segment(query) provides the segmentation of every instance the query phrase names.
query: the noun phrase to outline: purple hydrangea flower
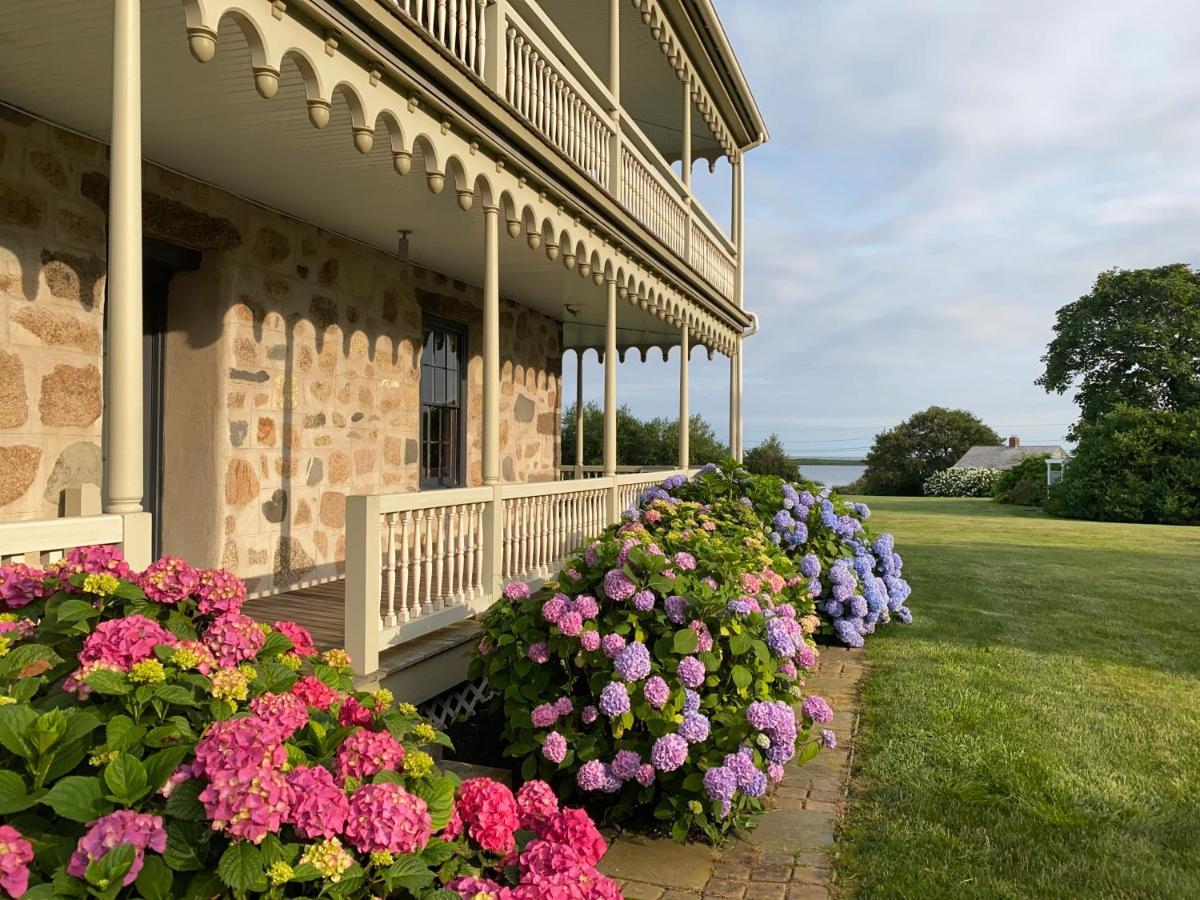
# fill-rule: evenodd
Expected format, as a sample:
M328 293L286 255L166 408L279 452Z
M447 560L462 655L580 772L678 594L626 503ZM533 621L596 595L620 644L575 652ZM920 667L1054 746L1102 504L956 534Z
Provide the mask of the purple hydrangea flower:
M755 775L759 774L753 760L753 756L748 748L744 747L737 752L726 756L723 762L723 766L730 770L734 775L739 788L744 788L754 780Z
M689 656L680 660L677 667L677 673L685 687L692 688L699 687L705 680L705 666L699 659L693 656Z
M616 753L611 765L612 774L624 781L636 778L641 768L642 762L638 753L630 750L621 750Z
M653 783L656 776L656 772L652 764L646 763L641 766L636 777L637 782L642 786L646 787Z
M792 658L796 652L796 646L790 631L794 624L791 619L773 618L767 622L766 635L766 643L774 655L779 658Z
M574 600L574 610L579 613L584 620L594 619L599 613L599 606L597 601L593 596L587 595L581 595Z
M592 652L600 648L601 642L599 632L595 631L585 631L580 636L580 642L581 646L585 651Z
M851 647L862 647L864 644L863 638L852 619L838 618L832 623L837 636L841 642Z
M690 689L686 689L684 698L683 709L684 713L693 712L698 712L701 704L701 695L695 691Z
M615 601L623 601L632 597L636 590L636 585L622 569L612 569L605 574L603 583L606 596Z
M800 571L805 577L810 579L818 577L821 571L821 566L820 561L816 555L810 553L803 558L800 565Z
M643 687L643 694L648 704L655 709L661 709L669 699L670 691L666 681L659 676L654 676L647 679Z
M640 612L648 612L655 608L656 597L653 592L649 590L642 590L635 593L633 597L633 606Z
M682 570L687 571L695 570L696 566L696 561L693 555L684 551L679 551L674 556L674 560L677 567Z
M598 760L592 760L584 763L579 769L576 776L576 780L580 789L586 792L591 792L602 790L605 784L607 774L604 764Z
M566 611L570 600L564 595L559 593L543 604L541 610L542 617L548 622L556 625Z
M768 784L767 776L760 771L756 770L754 774L747 783L742 788L743 792L748 796L757 798L763 796L766 792Z
M621 635L615 634L609 634L602 637L601 644L604 654L610 658L614 658L623 650L626 645L625 639Z
M700 743L708 738L710 731L710 723L707 717L698 713L690 713L685 715L683 721L678 728L678 734L690 744Z
M684 624L687 619L686 611L687 607L687 602L685 598L681 596L668 596L664 602L664 606L668 619L675 624Z
M585 725L589 725L596 721L599 715L599 711L597 707L593 705L589 705L584 707L581 713L581 719Z
M555 712L560 718L570 715L573 711L573 703L570 697L564 696L558 699L553 705Z
M820 738L822 746L829 749L836 748L837 744L836 734L831 729L822 729L820 733Z
M750 603L745 598L741 599L730 600L727 605L727 611L734 615L742 616L746 616L750 614L752 610Z
M623 681L632 682L640 681L649 675L651 667L650 653L644 644L640 642L633 642L621 651L614 659L614 667L618 675Z
M668 734L656 739L651 751L651 762L656 770L663 772L670 772L676 770L686 761L688 752L688 745L686 740L677 734Z
M813 695L805 699L802 705L802 712L805 717L815 722L823 724L831 722L833 717L833 712L828 703L821 696Z
M630 704L628 692L624 684L614 681L608 684L602 689L598 704L600 711L610 718L617 717L630 710Z
M778 784L783 780L785 773L783 765L773 762L769 762L767 769L767 775L770 782L774 784Z
M797 646L797 651L794 658L797 665L802 668L808 669L812 669L816 663L816 652L812 647L805 643L799 643Z
M568 747L566 739L556 731L552 731L546 737L543 743L542 750L543 757L549 761L557 765L562 763L567 752Z
M538 642L529 646L527 653L529 659L538 664L545 664L549 659L548 645L544 642Z
M737 790L737 777L732 770L724 766L716 766L708 770L704 776L704 788L711 799L729 802L733 798Z

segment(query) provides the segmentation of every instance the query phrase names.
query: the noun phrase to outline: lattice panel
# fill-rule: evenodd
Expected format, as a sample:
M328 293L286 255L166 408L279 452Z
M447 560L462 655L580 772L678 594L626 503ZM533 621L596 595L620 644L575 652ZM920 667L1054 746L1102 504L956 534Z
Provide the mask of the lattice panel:
M471 717L477 709L491 698L492 692L485 679L480 678L473 681L465 682L427 701L419 707L421 714L440 730L461 717Z

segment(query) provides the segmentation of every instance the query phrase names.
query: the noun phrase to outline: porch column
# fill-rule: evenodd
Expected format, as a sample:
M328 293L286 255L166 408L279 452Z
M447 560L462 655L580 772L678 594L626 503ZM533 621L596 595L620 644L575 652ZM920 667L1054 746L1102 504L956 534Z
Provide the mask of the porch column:
M481 599L481 609L486 609L499 595L503 578L502 560L503 497L500 482L500 413L499 238L499 207L484 206L484 245L485 265L483 283L484 294L483 401L483 428L481 473L484 486L493 488L492 497L484 506L482 578L484 595Z
M621 0L609 0L609 72L608 87L614 101L619 105L621 92L620 50L620 14Z
M688 193L691 194L692 174L692 107L691 84L690 79L683 81L682 136L681 158L682 164L682 178L683 184Z
M110 188L107 291L108 308L106 402L104 428L108 442L104 478L107 500L105 511L125 517L124 553L136 569L150 563L150 515L142 511L143 489L142 236L140 29L140 0L114 0L114 16Z
M577 361L576 419L575 477L578 481L584 477L583 467L585 463L584 448L584 393L583 389L584 361L583 350L576 350Z
M735 302L738 308L744 308L744 227L745 223L744 210L744 167L742 155L739 150L731 159L733 186L732 216L733 242L735 246L736 260L735 289Z
M689 467L690 445L689 378L690 336L688 325L684 324L681 330L680 346L681 352L679 378L679 425L678 446L679 468L686 471Z
M735 348L730 357L729 439L730 443L730 454L735 460L740 462L742 458L741 449L741 414L740 410L741 388L741 341L739 337Z
M619 519L618 498L615 480L617 464L617 396L617 295L615 278L610 277L606 282L607 295L606 302L605 373L604 408L604 475L609 480L608 519L611 524Z

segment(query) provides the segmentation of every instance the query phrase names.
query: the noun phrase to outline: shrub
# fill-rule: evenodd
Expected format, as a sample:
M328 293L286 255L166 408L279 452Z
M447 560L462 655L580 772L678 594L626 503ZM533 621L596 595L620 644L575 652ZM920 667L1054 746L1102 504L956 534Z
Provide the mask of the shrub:
M584 813L560 809L548 785L532 781L517 795L487 778L465 782L438 771L427 748L448 742L408 705L393 706L390 691L353 691L348 656L338 649L318 655L306 630L291 622L261 625L241 612L245 586L223 570L194 570L178 559L163 559L137 575L111 547L76 549L45 573L17 563L0 569L0 816L0 885L12 897L172 898L321 896L364 897L469 896L503 883L516 899L540 897L565 879L588 898L620 897L614 885L592 869L604 845ZM517 868L506 868L509 853L520 853Z
M877 436L867 456L867 468L861 480L862 494L920 496L924 482L935 473L950 467L973 446L1000 444L1000 436L974 415L964 410L952 410L936 406L917 413L893 428Z
M974 467L958 468L952 467L935 473L926 480L923 486L924 496L941 497L991 497L1001 474L1000 469Z
M1047 497L1046 508L1051 514L1092 520L1173 524L1200 524L1200 410L1177 412L1119 407L1093 424L1082 423L1078 426L1079 442L1073 459Z
M854 644L888 616L886 586L871 572L875 563L861 521L870 511L731 466L706 468L690 483L678 475L647 491L637 509L567 560L557 577L534 595L517 583L488 614L472 675L487 678L503 716L505 753L521 760L522 777L545 777L568 795L594 798L614 822L661 821L681 840L696 831L712 841L760 811L767 784L779 781L788 760L808 761L834 737L820 727L832 716L824 699L804 696L801 680L817 660L811 635L823 627L813 600L826 594L819 578L828 561L827 630ZM881 563L896 574L894 597L901 597L898 560L887 536L877 541ZM861 571L865 596L857 593ZM846 556L854 545L862 554Z
M745 453L744 466L752 473L760 475L773 475L789 479L796 477L798 469L796 462L788 456L782 443L776 434L772 434L758 445Z
M1041 506L1047 497L1046 453L1041 455L1028 457L1012 468L1002 471L995 485L994 496L998 502L1018 505Z

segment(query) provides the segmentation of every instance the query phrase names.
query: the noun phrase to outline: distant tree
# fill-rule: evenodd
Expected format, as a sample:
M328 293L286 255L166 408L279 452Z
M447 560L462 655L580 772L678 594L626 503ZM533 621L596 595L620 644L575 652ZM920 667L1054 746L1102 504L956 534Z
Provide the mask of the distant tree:
M744 465L750 472L760 475L773 475L788 479L796 479L797 463L788 456L782 443L776 434L772 433L757 446L744 453Z
M888 495L920 495L925 481L936 472L950 467L973 445L995 445L1001 442L999 435L970 412L933 406L912 416L897 426L877 436L867 458L867 468L856 488L864 493Z
M678 463L678 420L662 418L640 420L625 406L619 406L617 413L617 464L624 466L670 466ZM717 439L714 429L700 415L692 415L689 426L689 454L691 463L695 465L721 461L728 456L728 447ZM586 403L584 407L584 465L603 465L604 416L602 407L595 403ZM563 412L562 431L562 459L564 465L574 465L576 440L576 412L573 404Z
M1063 393L1077 385L1074 398L1080 409L1080 426L1093 423L1120 404L1151 410L1182 411L1200 408L1200 272L1182 263L1151 269L1126 270L1114 269L1100 274L1090 293L1058 310L1055 335L1042 359L1046 369L1036 383L1050 392ZM1078 437L1078 425L1071 437Z

